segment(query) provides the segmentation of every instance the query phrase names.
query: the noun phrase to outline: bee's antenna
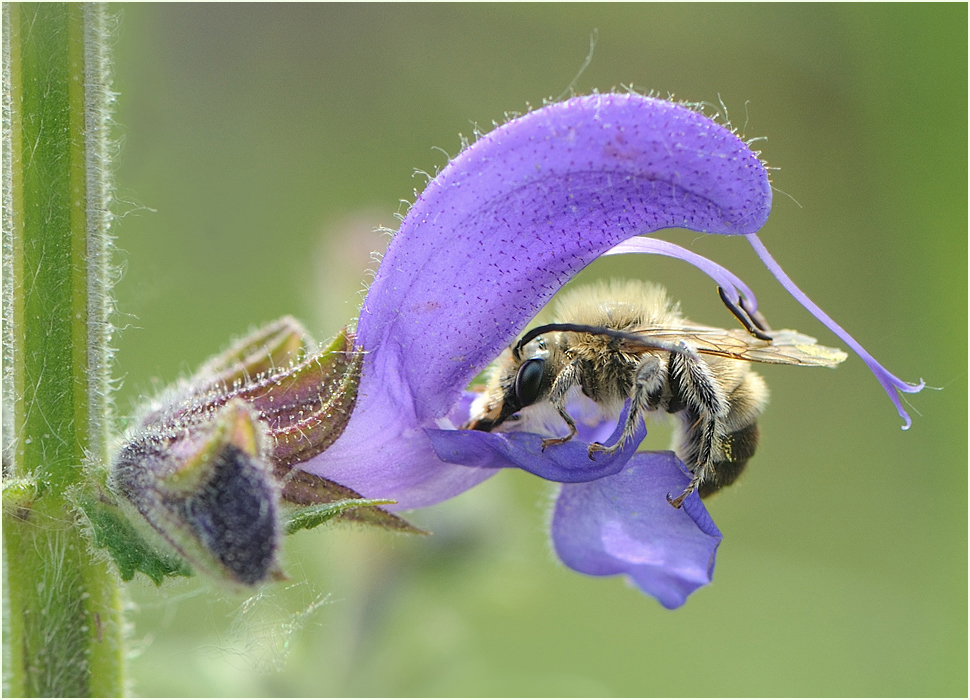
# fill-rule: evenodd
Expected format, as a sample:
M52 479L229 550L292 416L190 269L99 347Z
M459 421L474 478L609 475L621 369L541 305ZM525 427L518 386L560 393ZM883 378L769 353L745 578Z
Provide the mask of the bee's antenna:
M763 318L759 313L751 314L744 307L744 297L739 297L740 306L731 301L722 287L718 286L718 293L722 302L742 324L749 334L761 340L771 341L772 337L764 332L768 330Z
M632 342L638 347L655 349L669 352L688 353L690 352L681 346L647 338L641 334L600 326L566 323L553 323L534 328L527 332L512 348L513 359L519 361L522 348L536 337L551 332L578 332L604 336Z

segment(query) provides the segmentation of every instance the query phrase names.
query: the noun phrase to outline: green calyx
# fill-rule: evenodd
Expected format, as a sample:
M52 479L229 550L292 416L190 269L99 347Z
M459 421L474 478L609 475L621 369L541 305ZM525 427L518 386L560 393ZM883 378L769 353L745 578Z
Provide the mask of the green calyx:
M125 579L140 570L157 583L167 576L183 576L191 568L235 588L284 578L277 559L281 536L336 520L357 522L398 532L423 533L406 521L382 508L393 501L367 499L345 487L292 467L326 450L343 432L355 405L363 356L346 330L319 352L300 323L287 316L252 333L203 365L194 375L163 394L115 456L104 491L115 495L118 505L90 499L82 504L99 545L110 551ZM137 527L119 525L122 513L134 510L168 545L153 546ZM170 545L179 556L167 554Z

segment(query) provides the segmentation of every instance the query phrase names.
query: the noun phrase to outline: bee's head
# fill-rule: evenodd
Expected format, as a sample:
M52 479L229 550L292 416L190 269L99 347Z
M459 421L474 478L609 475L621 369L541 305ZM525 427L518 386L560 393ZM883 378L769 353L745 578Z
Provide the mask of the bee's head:
M516 348L512 348L512 361L501 374L498 391L493 399L488 401L483 412L469 421L463 428L488 432L495 429L519 411L535 403L547 393L552 381L548 370L547 353L541 349L535 355L522 360L515 356Z

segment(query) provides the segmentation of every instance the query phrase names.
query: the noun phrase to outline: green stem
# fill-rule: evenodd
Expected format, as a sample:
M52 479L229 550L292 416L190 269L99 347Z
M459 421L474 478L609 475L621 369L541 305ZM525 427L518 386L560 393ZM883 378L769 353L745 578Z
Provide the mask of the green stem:
M20 696L117 696L124 692L121 597L117 576L103 557L94 556L71 494L85 484L85 468L105 463L108 381L109 300L106 123L111 96L108 92L104 9L97 4L4 4L3 267L4 372L3 463L5 483L3 525L5 577L4 586L4 673L7 693Z

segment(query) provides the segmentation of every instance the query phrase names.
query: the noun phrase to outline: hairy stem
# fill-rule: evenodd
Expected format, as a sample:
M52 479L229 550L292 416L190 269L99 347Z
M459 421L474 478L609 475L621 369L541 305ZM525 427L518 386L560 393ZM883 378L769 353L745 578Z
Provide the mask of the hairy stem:
M121 595L116 575L104 558L94 557L71 494L84 485L85 468L105 463L109 357L108 174L105 131L111 97L107 82L105 10L100 6L65 3L7 4L3 7L3 243L4 249L3 334L4 608L4 675L7 694L22 696L117 696L123 692Z

